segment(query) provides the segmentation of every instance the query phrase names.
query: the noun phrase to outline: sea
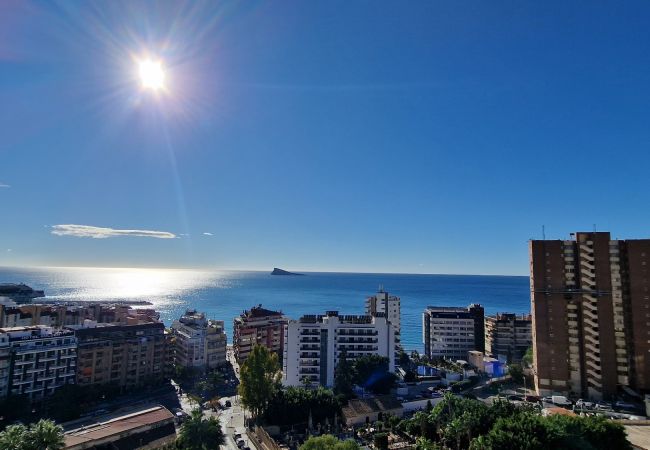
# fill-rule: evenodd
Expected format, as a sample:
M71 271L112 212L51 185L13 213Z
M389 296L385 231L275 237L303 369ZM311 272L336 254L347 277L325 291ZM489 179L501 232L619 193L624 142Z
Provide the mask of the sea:
M49 268L0 268L0 282L23 282L35 289L44 289L47 300L102 301L129 300L144 300L152 303L167 326L187 309L195 309L206 313L209 318L225 321L229 342L232 335L233 318L252 306L262 305L266 308L280 310L290 318L296 319L305 314L320 314L334 310L347 314L363 314L365 299L381 289L401 298L402 330L402 343L406 350L422 350L422 312L428 305L445 306L466 306L471 303L480 303L485 307L486 315L501 312L526 313L530 312L530 297L529 278L524 276L501 276L369 273L306 273L302 276L274 276L267 272L243 271L208 271L175 269L109 268Z

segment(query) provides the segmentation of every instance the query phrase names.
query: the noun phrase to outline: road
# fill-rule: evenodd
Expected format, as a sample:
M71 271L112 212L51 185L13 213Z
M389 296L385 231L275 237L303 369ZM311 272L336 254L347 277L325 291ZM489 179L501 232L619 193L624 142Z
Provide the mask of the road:
M222 428L226 435L226 444L221 447L230 450L238 450L235 440L235 435L237 431L245 430L245 409L242 407L238 394L230 397L224 397L219 401L223 404L230 400L232 406L224 410L219 413L219 418ZM239 380L239 367L236 361L231 347L228 347L227 354L228 361L232 364L236 376ZM247 447L254 448L252 444L245 433L241 436Z

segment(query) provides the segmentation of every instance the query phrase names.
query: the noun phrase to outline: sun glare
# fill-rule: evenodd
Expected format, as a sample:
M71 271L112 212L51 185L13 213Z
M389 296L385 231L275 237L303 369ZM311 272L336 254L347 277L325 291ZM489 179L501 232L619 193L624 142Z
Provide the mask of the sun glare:
M139 61L139 75L142 86L147 89L158 90L164 88L165 74L161 61L147 60Z

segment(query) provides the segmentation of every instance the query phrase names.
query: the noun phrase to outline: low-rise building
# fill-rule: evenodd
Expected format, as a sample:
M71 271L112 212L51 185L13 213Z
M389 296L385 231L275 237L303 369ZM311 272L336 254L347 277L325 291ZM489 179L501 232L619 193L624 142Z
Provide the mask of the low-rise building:
M279 311L275 311L263 308L261 304L245 311L239 316L234 319L233 328L233 348L235 356L239 364L243 364L254 346L259 345L266 347L270 351L276 353L281 365L283 360L284 340L284 328L289 320Z
M74 327L78 345L77 383L81 385L106 384L112 383L123 388L132 388L162 381L165 368L165 346L164 323L146 323L130 325L98 324L94 322L88 321L81 327Z
M162 448L176 440L176 433L173 414L162 406L153 406L142 409L130 410L119 413L115 413L91 419L83 419L63 424L64 430L65 450L108 449L147 449Z
M73 332L69 330L58 330L45 326L0 328L0 355L0 363L6 367L8 363L7 377L0 377L0 383L4 380L5 386L0 386L0 391L10 395L25 395L31 400L38 400L50 395L58 388L66 384L74 384L76 376L76 339Z
M289 386L298 386L306 379L313 383L325 386L333 386L335 370L343 351L349 360L366 355L377 355L389 358L389 372L395 372L395 353L394 349L395 331L382 312L373 316L365 315L341 315L336 311L330 311L323 315L307 315L297 320L290 321L285 328L285 347L283 361L283 384Z
M401 402L393 395L376 396L378 397L353 399L349 401L347 405L342 408L343 419L346 425L351 426L356 426L374 422L387 415L392 415L398 417L402 417L404 409Z
M520 362L528 348L532 347L532 315L519 315L508 313L504 313L485 317L485 355L512 363Z
M459 307L448 307L430 306L423 312L423 340L426 356L433 358L442 358L454 360L467 359L469 351L476 350L483 352L485 347L484 334L484 308L478 304L471 304L467 308Z
M475 368L479 373L484 374L490 377L500 377L506 375L508 371L506 363L495 358L483 355L485 353L478 351L469 351L468 364Z
M204 369L212 369L226 364L226 349L227 341L223 321L207 320L204 313L199 313L195 310L187 310L184 315L173 323L170 329L173 338L174 346L171 357L174 364L187 368Z

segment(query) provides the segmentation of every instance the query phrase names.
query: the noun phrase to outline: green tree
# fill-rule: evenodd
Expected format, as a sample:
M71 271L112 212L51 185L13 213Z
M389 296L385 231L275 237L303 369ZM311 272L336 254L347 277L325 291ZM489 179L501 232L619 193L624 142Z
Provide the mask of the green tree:
M417 374L414 370L408 369L406 369L405 372L404 377L404 381L408 383L409 382L413 382L417 381Z
M312 385L313 384L311 378L308 376L303 376L301 379L301 384L302 384L304 388L309 389Z
M189 417L181 426L176 443L179 448L183 450L212 450L223 444L225 440L219 421L214 416L207 419L203 418L201 410L197 408L192 411Z
M5 423L15 421L13 420L21 419L27 416L31 413L30 402L28 398L24 395L10 395L0 402L0 415L3 416Z
M430 440L423 437L419 437L416 439L415 448L417 450L440 450L441 448L438 444Z
M335 416L340 416L341 406L339 399L331 390L320 386L315 389L308 389L301 387L289 387L282 389L278 389L268 404L263 415L266 423L276 425L294 425L302 423L306 423L310 413L312 414L312 419L314 423L323 423L327 418L331 424Z
M549 434L549 430L541 416L526 413L524 414L519 414L509 418L499 418L492 429L482 439L473 441L470 447L471 450L495 449L504 450L540 450L552 448L559 448L557 438Z
M379 450L388 450L389 441L388 438L388 434L386 433L378 433L374 435L373 439L373 443L376 449Z
M517 364L510 364L508 367L508 372L510 375L513 381L517 383L523 383L524 375L521 365Z
M377 355L366 355L358 358L354 361L353 380L354 383L377 394L387 394L395 384L396 380L396 376L388 371L389 366L389 362L388 358Z
M0 449L7 450L29 450L28 443L28 430L24 425L20 424L18 425L11 425L6 427L4 431L0 432Z
M407 353L402 349L399 350L398 358L398 362L399 366L406 370L410 367L411 363L411 359L409 357L408 353Z
M533 361L533 348L529 347L522 358L522 365L526 366L527 367L532 367Z
M250 410L257 420L265 411L270 401L278 390L280 383L280 368L278 363L277 354L271 352L265 347L257 345L253 349L247 359L242 366L240 370L240 383L238 390L243 405Z
M313 436L309 437L300 447L300 450L360 450L360 446L353 440L348 440L342 441L331 435L323 435L317 437Z
M59 450L65 448L64 431L60 425L56 425L52 420L41 419L36 423L31 425L28 431L28 436L27 441L30 448L41 450Z
M342 395L349 400L353 395L353 366L347 358L347 353L344 349L341 353L335 372L334 387L334 392L338 395Z

